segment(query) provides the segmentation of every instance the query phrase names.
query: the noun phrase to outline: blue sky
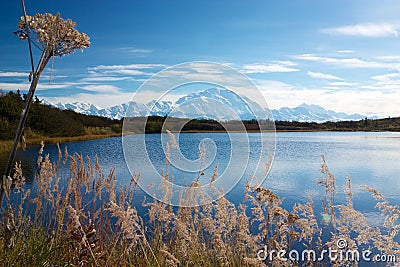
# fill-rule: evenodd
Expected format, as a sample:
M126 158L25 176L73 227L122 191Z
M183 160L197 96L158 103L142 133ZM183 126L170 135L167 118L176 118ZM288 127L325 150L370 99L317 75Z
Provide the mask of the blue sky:
M376 114L382 116L400 116L400 5L398 1L323 1L317 0L299 1L92 1L26 1L27 14L60 12L63 18L71 18L78 23L77 29L91 36L91 47L82 53L78 51L73 55L54 59L53 79L49 82L50 62L41 79L36 94L52 102L87 102L106 107L129 101L142 82L165 67L189 61L209 61L227 64L247 75L260 89L272 109L285 106L294 107L302 103L317 104L330 109L349 113ZM0 11L0 88L5 90L28 89L29 62L27 44L12 34L21 15L20 1L5 1Z

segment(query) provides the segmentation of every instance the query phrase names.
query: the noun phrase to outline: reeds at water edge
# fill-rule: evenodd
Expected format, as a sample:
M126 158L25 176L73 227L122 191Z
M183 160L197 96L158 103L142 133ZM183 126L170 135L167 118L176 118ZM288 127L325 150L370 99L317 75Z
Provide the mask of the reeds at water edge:
M58 145L58 160L51 163L49 155L45 155L42 147L39 152L36 185L29 189L24 186L25 180L20 163L15 164L13 179L4 181L5 197L1 211L0 266L58 266L62 265L83 266L358 266L363 264L346 259L325 259L321 261L308 260L300 261L283 260L276 257L262 261L256 257L260 249L265 248L269 251L291 250L300 248L319 251L327 247L337 248L338 240L346 240L347 248L360 250L370 247L381 254L394 255L400 260L400 246L398 242L399 222L399 209L374 188L364 187L377 202L376 207L385 219L381 227L370 226L365 215L354 208L351 178L347 177L345 189L346 201L342 204L337 204L334 197L338 190L334 176L330 171L323 155L321 167L323 178L317 180L324 191L322 220L318 220L314 201L309 195L303 203L296 203L290 211L283 207L284 200L270 189L267 182L265 187L254 187L250 179L246 184L243 202L237 205L228 200L221 191L221 198L206 205L193 207L174 207L166 203L171 194L167 182L164 187L165 201L154 199L138 199L139 174L132 175L130 183L119 189L113 168L104 174L97 157L93 159L77 154L70 154L66 148L62 151ZM181 202L190 201L191 193L200 184L196 181L186 188L187 192ZM218 166L210 178L210 188L218 175ZM139 215L137 203L141 204L146 211L145 215ZM165 171L162 177L168 182L174 178ZM63 166L69 167L67 172L61 170ZM394 261L386 265L396 265Z

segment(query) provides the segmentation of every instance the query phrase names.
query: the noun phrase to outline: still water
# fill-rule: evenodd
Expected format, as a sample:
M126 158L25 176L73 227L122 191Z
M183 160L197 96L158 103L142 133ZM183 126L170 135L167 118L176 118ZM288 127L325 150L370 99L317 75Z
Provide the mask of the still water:
M338 190L335 200L339 203L343 202L345 198L343 187L346 181L346 176L351 176L355 208L364 212L369 219L371 224L379 224L382 219L374 208L374 201L366 191L362 189L362 185L366 185L376 188L386 196L391 202L400 204L399 190L400 186L400 133L332 132L284 132L276 134L276 150L271 169L263 185L273 190L276 194L285 199L283 206L290 210L294 203L302 203L306 201L306 194L311 195L315 202L319 202L324 193L324 189L315 182L324 175L320 172L321 154L325 155L328 166L335 176ZM217 163L220 174L225 169L242 163L229 156L233 146L238 146L242 144L230 142L226 133L181 133L178 140L181 156L193 161L198 158L202 140L210 140L216 148L215 151L207 147L206 152L215 154L215 158L202 167L204 173L198 181L205 182L211 177ZM70 154L76 152L94 159L97 154L103 171L107 173L109 169L115 168L119 187L130 182L131 174L125 161L121 137L61 144L61 150L66 146ZM155 169L159 171L166 169L176 176L177 181L183 184L188 183L199 176L199 171L187 173L172 166L166 167L160 134L150 134L145 137L147 153ZM25 152L19 151L17 157L23 164L28 183L34 184L34 176L39 146L28 147ZM228 199L236 203L242 203L244 192L244 182L249 176L246 171L241 180L227 195ZM250 159L257 154L257 150L260 144L256 133L251 133L247 136L250 143ZM52 159L57 160L57 147L53 145L46 145L44 154L49 153ZM4 166L8 155L0 155L0 165ZM130 143L134 145L136 136L132 134ZM246 135L245 133L236 133L236 135ZM140 191L141 196L147 194ZM139 157L137 164L141 165ZM164 140L169 140L167 135Z

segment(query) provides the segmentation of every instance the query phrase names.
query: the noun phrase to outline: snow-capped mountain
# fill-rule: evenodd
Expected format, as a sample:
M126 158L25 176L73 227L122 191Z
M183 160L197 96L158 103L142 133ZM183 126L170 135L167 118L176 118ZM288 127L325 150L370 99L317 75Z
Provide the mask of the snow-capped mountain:
M92 104L79 102L70 103L64 104L61 103L55 104L50 103L46 101L43 103L47 104L51 104L50 105L58 108L63 110L64 109L68 109L73 110L76 112L84 114L89 115L97 114L101 108Z
M313 122L338 121L353 120L360 120L367 117L359 114L353 114L349 115L345 113L341 112L336 112L331 110L327 110L320 106L316 105L309 105L304 103L299 106L294 108L283 107L278 110L272 110L273 115L275 120L284 121L290 121ZM371 119L376 119L376 117L372 117Z
M100 111L96 114L92 114L111 118L116 119L120 119L124 117L129 104L125 103L119 105L99 110ZM133 108L132 109L135 116L143 116L145 115L147 111L147 107L145 105L138 103L131 103Z
M211 88L200 92L188 94L187 96L182 97L175 102L165 101L151 101L146 104L131 102L107 108L101 108L91 104L78 102L64 104L60 103L56 104L46 103L55 107L62 109L70 109L80 113L108 117L114 119L120 119L126 116L135 117L150 115L178 117L185 118L207 118L219 120L227 120L238 119L247 120L255 118L254 114L262 118L267 118L269 112L266 111L256 103L245 97L241 97L229 90L217 88ZM365 118L365 116L358 114L347 115L346 113L327 110L320 106L314 105L303 104L294 108L283 107L278 110L271 110L274 120L287 121L318 122L352 120L360 120Z
M248 120L253 119L257 116L264 119L267 115L267 112L256 103L244 97L242 97L231 91L224 89L216 88L212 88L207 90L190 94L181 98L175 102L174 109L170 116L175 117L202 118L206 118L218 120L230 120L235 119Z
M156 116L164 116L169 114L172 110L174 105L172 102L168 101L160 101L152 100L146 104L147 110L151 110L150 114ZM132 114L128 114L133 117Z
M242 97L226 89L215 88L211 88L204 91L189 94L179 99L175 102L165 101L151 101L145 104L134 102L130 102L107 108L100 108L96 106L85 103L81 103L77 102L65 104L60 103L56 104L46 103L61 109L70 109L84 114L108 117L114 119L120 119L126 116L133 117L146 116L146 115L179 117L184 118L205 118L219 120L229 120L236 119L249 120L255 118L255 114L261 118L266 118L267 112L256 103L245 97Z

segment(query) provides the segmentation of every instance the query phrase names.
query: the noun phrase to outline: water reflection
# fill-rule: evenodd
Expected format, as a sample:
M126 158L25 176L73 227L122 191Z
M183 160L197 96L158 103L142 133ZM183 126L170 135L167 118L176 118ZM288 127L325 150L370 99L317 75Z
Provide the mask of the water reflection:
M327 133L277 133L277 144L275 158L269 176L264 185L270 188L277 194L285 199L284 206L290 209L295 202L305 202L307 193L317 199L322 197L323 189L316 184L316 179L323 175L319 172L321 160L320 155L325 154L329 168L336 178L338 189L338 193L336 199L339 203L344 201L345 196L342 191L347 175L351 176L355 207L361 210L372 211L375 202L360 186L365 185L376 188L392 201L399 202L398 189L400 185L398 160L400 156L400 133ZM93 160L98 155L100 165L105 173L114 167L118 182L118 186L122 186L130 181L131 176L124 159L121 137L110 138L80 142L66 143L61 145L62 152L67 147L70 154L74 152L83 154L84 158L89 157ZM227 166L230 158L226 156L231 146L226 141L224 134L214 133L186 133L181 135L179 141L182 152L187 158L196 158L199 152L198 143L205 138L211 138L217 147L216 158L204 171L203 182L210 180L217 162L221 171ZM28 185L32 185L37 170L36 161L38 154L39 146L33 146L24 151L18 151L16 159L21 162ZM153 163L158 170L165 170L165 155L160 152L160 139L155 135L148 135L146 139L148 151ZM241 203L243 199L244 186L245 180L249 178L247 170L237 186L228 194L228 198L235 203ZM52 161L58 161L57 145L45 145L44 154L49 154ZM170 172L183 181L192 179L188 174L169 168ZM257 154L258 140L252 138L250 133L251 153ZM8 155L3 153L0 157L0 164L3 171ZM60 166L60 175L68 174L68 166Z

